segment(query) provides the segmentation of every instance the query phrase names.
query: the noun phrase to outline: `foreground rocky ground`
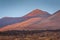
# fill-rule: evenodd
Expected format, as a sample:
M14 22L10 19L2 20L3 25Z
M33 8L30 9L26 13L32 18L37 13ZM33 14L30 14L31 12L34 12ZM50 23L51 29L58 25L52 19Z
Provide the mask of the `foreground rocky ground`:
M0 32L0 40L60 40L60 30L38 30L30 31L26 31L22 30L24 31L12 31Z

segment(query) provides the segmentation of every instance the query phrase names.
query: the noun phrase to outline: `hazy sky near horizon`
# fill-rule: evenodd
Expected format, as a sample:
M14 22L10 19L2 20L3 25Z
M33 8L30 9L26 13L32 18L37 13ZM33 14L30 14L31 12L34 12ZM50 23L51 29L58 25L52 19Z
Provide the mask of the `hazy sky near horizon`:
M3 17L20 17L27 14L28 13L35 9L38 9L46 11L52 14L53 13L57 11L58 10L60 10L60 0L0 0L0 18Z

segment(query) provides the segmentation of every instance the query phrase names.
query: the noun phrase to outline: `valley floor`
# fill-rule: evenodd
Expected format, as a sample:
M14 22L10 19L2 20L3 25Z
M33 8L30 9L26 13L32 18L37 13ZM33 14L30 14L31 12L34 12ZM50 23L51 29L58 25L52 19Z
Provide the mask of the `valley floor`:
M39 31L10 31L4 32L0 32L0 40L60 40L60 30L56 30L52 31L53 30L45 31L41 31L43 30Z

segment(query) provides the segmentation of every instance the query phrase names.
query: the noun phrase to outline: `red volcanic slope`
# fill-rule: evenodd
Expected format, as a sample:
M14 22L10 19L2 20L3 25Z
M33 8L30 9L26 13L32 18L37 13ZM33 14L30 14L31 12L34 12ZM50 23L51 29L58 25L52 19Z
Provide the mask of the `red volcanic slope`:
M29 16L33 17L31 16L36 17L49 17L47 16L52 15L47 12L37 9L34 10L23 17L31 17Z
M60 10L58 11L52 15L53 16L46 18L48 19L42 20L42 21L32 25L25 28L25 29L29 29L30 28L40 30L38 29L42 29L47 30L45 29L49 30L53 30L60 29ZM32 27L33 27L34 28L32 28ZM37 28L35 28L35 27L36 27Z
M28 20L21 23L18 23L6 26L0 29L0 31L11 30L24 30L22 29L32 24L33 23L37 22L41 20L41 18L32 18Z
M41 14L40 17L34 17L20 23L16 23L11 25L6 26L0 29L0 31L8 31L8 30L23 30L25 28L29 26L34 24L40 22L41 20L43 20L49 17L50 15L46 12L45 11L41 11L38 13ZM36 10L35 9L33 13L38 10L37 9ZM36 15L35 16L37 15L37 12L35 13ZM39 10L38 11L39 11ZM34 15L33 16L34 16Z
M4 31L11 30L25 30L23 29L28 30L24 28L28 27L29 28L28 26L32 25L41 21L42 20L44 20L42 18L38 17L34 18L32 18L26 21L20 23L16 23L11 25L6 26L0 29L0 31ZM35 27L34 26L34 28L35 28Z
M36 17L45 17L43 18L50 16L50 14L47 14L49 13L38 9L36 9L34 10L28 14L22 17L5 17L1 19L0 20L0 27L5 27L3 26L10 25L16 23L22 22L28 19Z

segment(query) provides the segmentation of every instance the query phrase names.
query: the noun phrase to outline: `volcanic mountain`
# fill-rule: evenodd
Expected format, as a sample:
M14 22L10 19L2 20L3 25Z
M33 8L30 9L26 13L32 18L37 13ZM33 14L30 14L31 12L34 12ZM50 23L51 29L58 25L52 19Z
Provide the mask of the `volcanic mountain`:
M49 17L50 15L48 12L37 9L34 10L23 17Z
M13 24L9 25L6 26L0 29L0 31L13 30L23 30L24 28L36 23L40 22L41 20L45 20L46 19L50 16L52 15L48 14L50 13L37 9L24 16L22 17L25 18L31 17L31 18L25 21Z
M36 29L39 30L40 28L41 30L57 30L57 29L60 29L60 10L54 13L52 16L48 17L47 19L41 21L41 22L38 22L39 23L34 24L27 27L23 29L30 29L31 28L31 29ZM34 27L32 28L32 27ZM36 28L35 28L36 27Z
M0 27L5 27L3 26L10 25L16 23L22 22L31 18L38 17L42 17L43 18L44 17L45 18L50 16L50 14L47 14L49 13L38 9L36 9L26 15L22 17L4 17L1 19L0 20Z

